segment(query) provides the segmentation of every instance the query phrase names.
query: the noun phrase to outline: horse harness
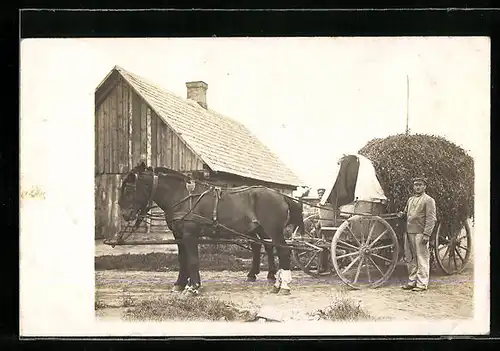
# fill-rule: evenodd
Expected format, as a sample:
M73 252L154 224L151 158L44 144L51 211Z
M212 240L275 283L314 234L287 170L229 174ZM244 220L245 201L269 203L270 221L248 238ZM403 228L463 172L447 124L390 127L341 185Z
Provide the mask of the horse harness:
M176 213L172 216L171 213L166 214L167 223L169 225L175 221L186 220L186 217L191 214L203 220L204 224L208 224L212 226L214 233L218 226L218 212L219 202L222 197L222 188L216 186L210 185L208 189L199 194L193 194L196 184L194 180L189 181L191 182L186 182L186 188L189 194L171 207L169 212L183 203L189 200L189 211L184 213L180 212ZM212 192L214 193L214 206L212 214L212 221L207 223L208 219L193 212L196 206L201 200L203 197ZM153 168L152 172L153 178L152 183L152 187L149 199L147 205L141 209L140 214L141 212L140 218L144 217L149 210L153 207L152 203L158 186L159 179L158 175ZM136 181L138 177L137 173L133 173ZM135 189L135 182L131 187ZM193 199L196 198L196 199L193 205Z
M200 194L193 194L194 188L195 190L196 181L191 180L188 184L186 181L186 188L189 194L165 211L165 217L167 221L167 225L171 228L174 221L182 221L180 220L191 221L191 220L185 218L191 214L203 221L205 225L211 225L214 235L220 226L221 227L243 238L266 245L267 244L264 240L255 238L247 234L240 233L219 223L218 218L218 213L219 203L223 196L222 192L222 188L210 184L206 184L209 188ZM214 193L214 205L211 221L204 217L193 212L196 206L204 196L212 192ZM143 207L134 227L138 226L147 215L148 210L156 206L151 206L158 187L159 179L158 175L163 172L155 173L155 170L150 168L153 176L152 183L152 190L147 204ZM178 212L172 216L172 209L189 200L189 211L184 213ZM256 186L244 186L237 190L232 188L230 192L238 192L247 190L251 188L264 188L258 185ZM289 245L278 244L274 244L275 247L289 248ZM136 181L138 177L137 173L133 173ZM193 205L193 199L197 197L197 198ZM135 183L130 187L135 188ZM290 197L286 195L282 194L284 197ZM269 189L272 190L278 192L273 189Z
M184 213L181 212L175 213L171 220L172 222L179 220L185 220L188 215L192 214L196 217L201 218L205 223L202 224L210 224L212 226L212 230L215 232L218 226L218 212L219 202L222 197L222 189L223 188L211 185L208 189L204 191L200 194L193 194L196 184L192 179L189 183L186 183L186 188L189 194L171 207L173 209L188 200L189 200L189 211ZM214 205L212 213L212 222L208 223L206 218L197 214L193 212L198 203L207 195L212 192L214 193ZM193 205L193 198L197 198L196 200Z

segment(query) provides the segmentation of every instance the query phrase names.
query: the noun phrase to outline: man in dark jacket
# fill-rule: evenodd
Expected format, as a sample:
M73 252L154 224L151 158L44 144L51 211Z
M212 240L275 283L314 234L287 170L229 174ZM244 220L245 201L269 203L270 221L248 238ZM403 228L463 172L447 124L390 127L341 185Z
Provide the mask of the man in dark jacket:
M425 193L427 182L425 178L414 178L413 183L415 195L410 197L403 212L398 213L401 216L405 216L407 223L407 232L405 236L405 253L410 254L411 258L408 264L409 281L407 285L401 287L406 290L419 291L423 291L427 290L429 279L430 262L429 241L436 222L436 207L434 199Z

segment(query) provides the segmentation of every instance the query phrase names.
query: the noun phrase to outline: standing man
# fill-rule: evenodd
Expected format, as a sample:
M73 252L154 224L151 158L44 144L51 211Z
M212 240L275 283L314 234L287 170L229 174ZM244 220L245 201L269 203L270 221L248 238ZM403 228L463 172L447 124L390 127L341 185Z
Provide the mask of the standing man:
M408 264L409 281L406 286L401 287L405 290L420 291L427 290L429 280L430 260L429 241L436 222L436 208L435 201L432 197L425 193L427 182L426 178L413 178L413 185L415 195L410 197L403 212L398 213L400 217L406 216L407 226L407 233L405 236L405 252L410 251L411 259Z

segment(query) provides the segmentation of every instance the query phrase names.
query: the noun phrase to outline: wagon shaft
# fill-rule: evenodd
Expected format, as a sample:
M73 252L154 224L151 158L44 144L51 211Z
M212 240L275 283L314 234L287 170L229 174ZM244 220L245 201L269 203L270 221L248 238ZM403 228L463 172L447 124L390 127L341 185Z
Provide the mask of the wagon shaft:
M174 245L182 242L180 240L171 239L159 240L126 240L122 241L110 240L106 239L103 243L112 247L117 246L126 246L149 245ZM201 238L196 242L199 244L215 244L236 245L241 246L248 245L249 242L244 240L218 239L205 238ZM286 246L287 247L293 250L298 250L301 252L315 252L322 249L313 246L307 245L307 243L294 240L285 240ZM266 245L277 246L270 241L266 241ZM322 246L326 246L326 244Z

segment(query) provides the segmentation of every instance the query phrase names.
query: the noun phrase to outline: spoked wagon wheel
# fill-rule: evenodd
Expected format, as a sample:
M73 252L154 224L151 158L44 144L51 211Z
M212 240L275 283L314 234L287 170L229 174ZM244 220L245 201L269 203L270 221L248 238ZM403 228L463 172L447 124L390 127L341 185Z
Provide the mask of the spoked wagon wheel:
M314 214L304 218L304 224L305 232L302 237L297 227L292 237L309 248L315 248L318 250L310 251L305 251L298 249L292 249L292 258L298 267L307 274L317 278L323 276L327 276L332 274L330 262L329 244L322 236L319 221L319 214Z
M396 233L387 221L377 216L367 216L355 215L341 224L333 238L331 246L331 252L333 264L336 272L341 280L349 286L355 289L368 288L368 287L375 288L386 282L392 274L397 264L399 248Z
M465 268L470 258L472 242L470 228L468 222L464 221L461 227L453 233L452 233L450 229L439 223L434 238L434 255L438 266L445 274L450 275L462 272Z

